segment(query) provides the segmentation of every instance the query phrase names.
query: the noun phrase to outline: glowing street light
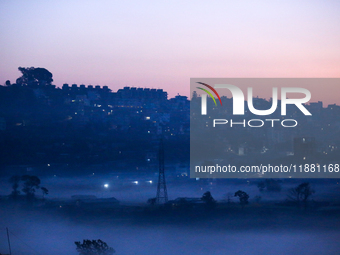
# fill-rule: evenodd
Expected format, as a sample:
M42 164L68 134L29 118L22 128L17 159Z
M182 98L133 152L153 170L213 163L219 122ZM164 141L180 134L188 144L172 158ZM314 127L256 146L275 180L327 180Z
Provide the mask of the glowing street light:
M104 184L104 188L109 188L109 184L105 183L107 184Z

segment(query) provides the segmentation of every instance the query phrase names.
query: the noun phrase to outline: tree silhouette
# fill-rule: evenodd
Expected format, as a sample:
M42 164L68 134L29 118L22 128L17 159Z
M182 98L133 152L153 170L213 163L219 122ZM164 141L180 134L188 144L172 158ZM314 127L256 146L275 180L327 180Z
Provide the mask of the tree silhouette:
M310 183L306 182L304 183L302 183L295 188L293 188L289 190L288 199L297 203L298 206L300 206L302 202L303 203L305 208L307 207L307 203L310 196L316 192L311 188Z
M266 187L266 183L264 181L260 181L257 186L258 187L260 192L264 191L264 190Z
M261 192L265 190L265 189L270 192L280 192L282 188L279 180L271 179L265 179L264 181L260 181L257 186Z
M107 245L106 243L99 239L97 240L83 240L83 243L79 242L75 242L75 243L77 247L76 249L79 253L79 255L111 255L115 253L115 250Z
M201 200L205 202L207 208L210 209L214 208L216 205L216 201L212 196L210 192L211 191L208 191L204 193L201 199Z
M10 193L10 197L14 200L16 200L18 197L20 193L20 191L18 190L20 179L21 181L21 177L17 175L12 176L9 180L10 183L12 183L12 186L13 190L11 194Z
M43 187L39 188L42 190L43 196L43 200L45 196L46 195L47 195L49 191L48 190L47 188Z
M34 87L41 86L50 85L53 80L52 77L53 76L51 72L44 68L40 68L28 67L30 68L19 67L18 69L22 74L23 75L16 80L16 84L17 84L21 86L27 86Z
M26 194L26 197L28 200L32 200L35 196L35 189L39 188L40 180L37 176L24 175L21 179L24 183L23 182L23 187L22 191Z
M156 198L149 198L147 201L148 204L152 205L152 206L156 204Z
M227 192L229 193L225 194L225 197L224 195L226 202L227 200L227 204L230 205L232 202L232 198L234 194L231 192Z
M242 206L242 207L250 202L248 202L249 196L246 192L239 190L237 192L236 191L234 195L235 197L237 196L239 197L240 203Z

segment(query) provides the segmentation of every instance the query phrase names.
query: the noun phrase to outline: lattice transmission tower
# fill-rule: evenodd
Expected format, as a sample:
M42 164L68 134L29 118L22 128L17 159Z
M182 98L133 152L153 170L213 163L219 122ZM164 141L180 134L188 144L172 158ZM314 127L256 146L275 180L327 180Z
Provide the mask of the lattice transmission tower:
M160 141L159 150L159 174L156 199L156 204L164 204L164 203L168 202L168 197L166 184L164 170L164 146L162 138Z

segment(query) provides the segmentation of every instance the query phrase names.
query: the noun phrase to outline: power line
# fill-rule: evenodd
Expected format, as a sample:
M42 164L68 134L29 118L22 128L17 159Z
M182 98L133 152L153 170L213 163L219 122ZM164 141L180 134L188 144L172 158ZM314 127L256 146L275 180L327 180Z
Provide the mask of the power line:
M32 247L25 242L20 238L17 236L11 231L8 232L15 237L25 245L37 254L39 255L43 255L40 253Z

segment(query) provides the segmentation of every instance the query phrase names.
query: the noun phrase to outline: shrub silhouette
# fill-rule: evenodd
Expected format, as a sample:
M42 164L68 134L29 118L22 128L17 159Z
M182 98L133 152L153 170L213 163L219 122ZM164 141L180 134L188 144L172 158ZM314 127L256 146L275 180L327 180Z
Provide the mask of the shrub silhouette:
M75 243L77 247L76 249L79 253L79 255L111 255L115 253L115 250L107 245L106 243L99 239L97 240L83 240L83 243L79 242L75 242Z
M206 208L211 209L213 209L216 205L216 201L212 196L210 192L211 191L208 191L204 193L201 199L206 204Z
M237 196L239 197L240 203L242 206L242 207L250 202L248 202L249 196L246 192L239 190L237 192L236 191L234 195L235 197Z

